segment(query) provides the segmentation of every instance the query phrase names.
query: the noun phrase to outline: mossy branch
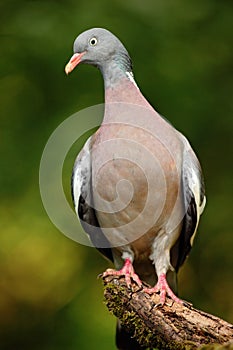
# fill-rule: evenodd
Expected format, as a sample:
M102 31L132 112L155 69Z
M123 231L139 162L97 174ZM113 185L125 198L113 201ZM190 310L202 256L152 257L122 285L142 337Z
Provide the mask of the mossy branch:
M104 285L104 295L106 304L110 312L114 314L119 319L131 336L136 338L140 344L149 348L155 348L161 350L190 350L199 349L208 350L233 349L233 326L222 319L193 308L191 304L187 303L183 305L175 303L171 301L170 305L166 304L162 307L155 306L159 303L159 295L149 295L132 282L132 289L127 288L124 277L111 275L106 277L102 277Z

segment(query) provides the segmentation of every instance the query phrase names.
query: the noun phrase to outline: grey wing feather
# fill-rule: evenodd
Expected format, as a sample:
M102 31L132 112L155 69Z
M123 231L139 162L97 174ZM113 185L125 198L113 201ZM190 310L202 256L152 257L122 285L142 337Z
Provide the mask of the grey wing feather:
M91 177L91 161L90 146L91 138L89 138L81 152L79 154L75 162L72 175L71 184L72 192L72 196L76 212L80 220L82 226L85 231L89 236L92 243L104 256L113 261L112 251L110 245L108 241L104 235L100 227L97 219L95 210L93 206L92 194Z
M173 265L177 271L184 262L192 247L193 240L195 236L197 229L200 217L204 209L206 200L205 195L204 179L203 178L201 167L197 158L191 147L185 137L182 134L182 138L184 143L183 168L182 166L182 183L184 203L184 214L181 233L177 242L170 253L177 256L174 257L173 255L172 260L176 262Z

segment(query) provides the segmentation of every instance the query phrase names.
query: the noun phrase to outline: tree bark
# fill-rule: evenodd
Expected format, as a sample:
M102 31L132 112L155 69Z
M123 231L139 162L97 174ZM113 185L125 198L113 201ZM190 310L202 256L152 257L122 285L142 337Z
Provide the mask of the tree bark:
M174 302L168 297L164 306L158 306L159 302L159 294L148 295L132 281L132 288L128 289L123 276L111 276L103 277L105 302L110 312L114 314L121 322L130 335L136 338L140 344L151 349L155 348L161 350L184 350L203 349L207 350L233 349L233 326L220 318L196 309L188 302L184 302L184 305L178 304Z

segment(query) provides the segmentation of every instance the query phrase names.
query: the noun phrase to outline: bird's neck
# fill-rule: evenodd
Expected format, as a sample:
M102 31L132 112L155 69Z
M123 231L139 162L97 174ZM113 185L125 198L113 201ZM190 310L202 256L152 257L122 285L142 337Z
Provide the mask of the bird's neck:
M110 65L106 64L104 68L105 69L101 69L104 80L105 90L105 111L104 122L113 122L117 120L117 115L114 116L115 113L110 113L112 104L120 103L133 104L145 107L151 109L152 107L144 97L140 91L134 79L133 74L131 70L131 66L128 67L129 70L127 71L125 66L120 65L119 62L112 61ZM108 113L105 112L108 111Z

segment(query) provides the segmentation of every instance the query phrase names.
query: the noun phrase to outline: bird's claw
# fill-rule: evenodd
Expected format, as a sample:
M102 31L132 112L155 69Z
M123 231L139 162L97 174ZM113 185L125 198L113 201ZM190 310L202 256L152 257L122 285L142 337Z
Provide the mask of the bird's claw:
M149 293L147 294L160 293L160 302L155 305L156 307L161 306L163 306L165 303L167 294L174 302L181 304L183 304L183 301L176 296L169 286L166 279L166 275L165 274L161 274L158 279L158 281L156 285L154 287L150 288L144 288L144 292Z
M125 279L127 287L130 288L131 286L131 278L140 288L142 287L142 283L138 276L134 271L134 269L132 263L130 259L126 259L124 265L121 270L116 271L118 270L109 269L105 271L102 275L102 277L111 276L125 276Z

